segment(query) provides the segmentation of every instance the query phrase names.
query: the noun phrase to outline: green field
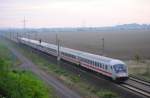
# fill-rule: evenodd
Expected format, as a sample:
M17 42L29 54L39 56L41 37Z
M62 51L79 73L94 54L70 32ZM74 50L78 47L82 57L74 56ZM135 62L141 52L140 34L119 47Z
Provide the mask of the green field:
M21 63L9 50L3 42L1 38L0 40L0 98L54 98L54 93L51 87L47 88L47 84L46 86L42 81L38 79L38 77L34 75L30 72L26 71L14 70L14 67L16 67L16 65Z

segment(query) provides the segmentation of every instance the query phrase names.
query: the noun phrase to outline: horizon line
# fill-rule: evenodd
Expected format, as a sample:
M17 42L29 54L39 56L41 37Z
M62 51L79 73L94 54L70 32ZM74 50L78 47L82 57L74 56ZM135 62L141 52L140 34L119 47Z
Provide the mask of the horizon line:
M25 29L53 29L57 28L55 29L60 28L107 28L111 27L109 28L113 27L127 25L135 25L133 24L138 25L142 25L140 26L145 25L150 26L150 23L127 23L123 24L118 24L114 25L100 26L71 26L73 27L69 26L71 27L67 26L62 27L64 26L56 26L46 27L48 26L42 27L26 27ZM0 29L23 29L25 28L23 27L0 27Z

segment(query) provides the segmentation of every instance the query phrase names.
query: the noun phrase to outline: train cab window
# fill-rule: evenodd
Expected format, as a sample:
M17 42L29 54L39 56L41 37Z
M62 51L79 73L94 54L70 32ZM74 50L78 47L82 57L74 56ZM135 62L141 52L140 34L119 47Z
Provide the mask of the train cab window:
M114 69L116 73L126 72L127 71L127 67L126 69L125 65L121 64L117 64L113 66Z

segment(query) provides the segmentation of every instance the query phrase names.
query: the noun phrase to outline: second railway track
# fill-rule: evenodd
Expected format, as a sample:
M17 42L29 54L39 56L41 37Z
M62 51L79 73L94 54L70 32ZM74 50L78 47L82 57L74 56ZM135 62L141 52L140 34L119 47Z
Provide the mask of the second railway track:
M132 77L128 78L130 79L125 82L121 84L120 85L126 88L131 90L132 91L143 95L148 98L150 98L150 83L139 79L131 76Z

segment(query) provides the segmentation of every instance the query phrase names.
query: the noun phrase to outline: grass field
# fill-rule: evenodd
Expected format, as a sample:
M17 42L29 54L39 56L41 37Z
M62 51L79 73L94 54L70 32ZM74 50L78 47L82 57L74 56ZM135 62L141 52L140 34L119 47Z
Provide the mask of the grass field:
M18 64L21 64L21 62L11 53L7 47L5 42L0 38L0 98L54 98L54 93L52 88L51 87L47 88L47 84L46 86L38 77L34 75L30 72L26 71L21 71L17 69L14 70L14 67L17 67Z
M6 60L8 61L6 62L10 65L14 65L10 67L12 67L16 65L19 65L21 62L16 58L17 57L13 55L6 46L3 40L0 38L0 57Z

